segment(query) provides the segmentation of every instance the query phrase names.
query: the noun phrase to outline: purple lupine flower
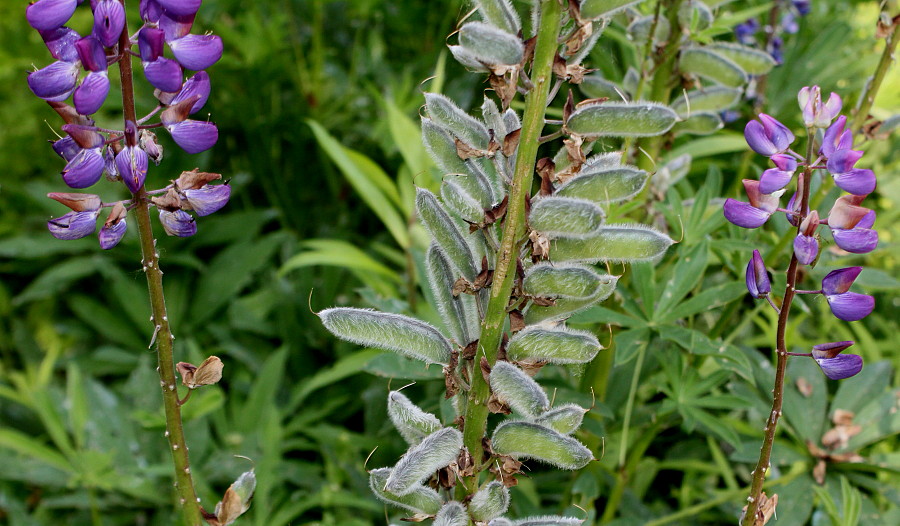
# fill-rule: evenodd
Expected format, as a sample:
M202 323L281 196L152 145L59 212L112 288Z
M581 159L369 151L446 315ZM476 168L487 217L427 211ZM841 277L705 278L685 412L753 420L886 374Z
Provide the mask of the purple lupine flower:
M231 191L230 185L226 182L225 184L215 185L205 185L198 189L187 189L183 191L184 200L197 215L204 216L211 214L219 210L226 205L230 197Z
M797 20L794 14L789 11L783 14L780 21L780 26L785 33L789 34L793 34L797 33L799 29L799 25Z
M759 23L755 18L751 18L742 23L735 26L734 30L737 40L742 43L748 45L752 45L756 43L755 35L759 29Z
M223 51L223 44L220 36L205 34L201 35L189 34L168 42L169 46L177 60L184 68L197 71L206 69L213 65L221 58Z
M81 37L77 32L67 27L60 27L53 29L39 32L52 57L59 61L72 62L79 60L78 54L74 45Z
M771 283L763 260L758 250L754 250L752 257L747 266L745 278L747 288L752 297L759 299L768 295L771 290Z
M861 254L870 252L876 248L878 243L878 232L873 229L876 213L872 210L857 205L863 200L858 196L843 196L837 199L829 214L828 223L836 244L842 249L848 252Z
M802 111L803 119L806 127L827 128L840 112L842 108L842 101L839 95L833 92L830 95L828 100L823 102L821 96L821 91L818 85L810 87L803 87L798 93L798 102Z
M127 229L126 218L127 212L122 202L118 202L113 207L103 226L98 233L99 242L101 249L108 250L116 246L122 239Z
M777 120L766 114L759 114L759 121L753 120L748 122L745 128L745 138L748 144L753 150L761 155L769 157L776 154L784 153L789 147L795 138L792 132Z
M125 25L125 12L124 5L117 0L99 0L93 5L94 15L93 33L105 47L112 47L116 45L123 30Z
M138 139L136 125L131 121L127 121L125 131L127 145L116 155L115 160L116 167L119 175L125 184L132 193L137 193L144 183L148 168L149 162L147 153L137 145Z
M825 130L822 144L819 150L819 154L828 157L832 156L836 150L843 149L851 149L853 144L852 130L845 130L847 117L842 115Z
M143 21L155 24L158 23L162 14L162 7L154 0L140 0L139 7L139 13Z
M73 99L76 111L82 115L90 115L99 110L109 93L110 83L108 76L105 52L100 41L91 36L78 40L75 44L82 66L89 72L80 85L75 89Z
M811 355L828 378L834 380L839 380L851 377L859 373L864 365L861 356L849 354L845 355L841 352L853 345L854 341L841 341L815 345L812 349Z
M794 213L784 213L789 223L793 226L799 226L799 221L796 214L800 214L801 212L800 208L801 204L797 199L798 196L796 191L792 196L788 202L786 209L787 210ZM806 209L802 213L808 214L809 212L808 205Z
M798 164L796 160L793 156L786 154L775 154L771 158L777 168L766 169L761 175L759 189L764 194L770 194L783 188L789 183L797 168Z
M70 161L81 151L81 147L76 143L72 137L68 136L56 141L52 141L52 147L55 152L66 161Z
M29 24L37 30L42 31L52 30L63 26L72 16L77 6L77 0L39 0L26 8L26 18Z
M783 64L783 40L781 37L776 35L770 40L767 51L770 54L777 64Z
M171 100L170 105L175 105L190 98L198 97L189 111L190 115L197 112L206 104L211 90L210 76L204 71L199 71L185 82L179 93Z
M64 101L72 94L76 86L80 69L78 62L57 61L45 67L28 74L27 82L32 92L38 97L48 101Z
M164 92L179 92L182 88L182 80L183 72L179 62L163 57L163 53L165 38L164 32L158 28L146 27L140 30L138 37L139 51L141 58L145 76L150 84Z
M49 193L49 197L67 206L72 210L60 217L49 220L47 225L51 235L62 240L78 239L92 234L96 228L96 221L101 208L102 202L99 196L91 194L61 193Z
M80 149L67 163L61 174L65 183L72 188L86 188L96 183L102 175L105 165L101 149L104 144L103 135L95 131L92 127L74 124L66 124L61 127L77 145ZM67 147L67 154L71 152Z
M744 179L743 183L750 203L729 198L725 201L723 209L726 219L735 225L747 228L756 228L763 225L777 209L781 192L777 192L770 194L763 194L759 188L759 181Z
M193 218L187 213L180 209L172 211L161 209L159 212L160 221L166 233L171 236L184 237L188 237L194 235L197 230L197 225Z
M811 8L811 0L793 0L792 3L794 7L801 16L805 16L810 12Z
M864 294L849 292L849 288L862 270L862 267L849 267L830 272L822 281L822 292L825 296L834 315L838 318L845 321L857 321L869 315L874 308L874 297Z
M195 16L189 15L179 16L167 11L163 11L159 19L158 25L164 32L167 43L168 42L181 38L189 34L191 30Z
M828 159L826 167L831 174L837 186L843 190L855 195L864 196L874 191L877 183L873 170L854 168L855 163L864 155L861 150L843 149L836 149Z
M800 263L806 265L811 264L816 258L818 254L818 241L815 236L819 223L819 216L817 211L813 210L810 214L806 216L800 225L799 231L794 240L794 253Z
M186 118L193 107L200 98L199 93L171 106L162 112L160 118L163 124L177 144L188 153L199 153L214 146L218 138L218 130L214 123L203 121L199 121Z
M190 15L194 15L198 10L203 0L155 0L162 8L171 13L179 16Z

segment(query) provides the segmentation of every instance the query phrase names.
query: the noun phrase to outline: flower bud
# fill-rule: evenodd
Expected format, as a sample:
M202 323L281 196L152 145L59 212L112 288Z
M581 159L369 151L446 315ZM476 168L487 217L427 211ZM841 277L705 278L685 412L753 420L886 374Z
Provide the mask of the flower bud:
M189 237L195 234L197 230L196 224L193 218L187 213L182 210L169 211L161 208L159 215L160 221L166 233L171 236L184 237Z
M122 239L127 229L126 219L125 219L127 212L122 202L118 202L113 207L103 226L98 234L100 246L104 250L108 250L116 246Z
M243 473L226 491L222 500L215 506L215 519L220 526L228 526L249 509L251 499L255 490L256 484L256 478L253 470Z
M161 7L167 11L180 16L189 15L193 15L199 10L202 0L155 0Z
M189 114L197 113L205 104L210 94L211 88L209 75L204 71L200 71L186 81L179 92L169 103L171 105L176 105L186 100L190 99L194 101L193 105L189 108Z
M765 264L758 250L754 250L753 255L747 266L745 279L747 288L751 296L758 299L764 297L770 293L771 289L771 285Z
M845 130L847 117L842 115L824 131L822 146L818 152L828 158L838 149L850 149L853 145L853 138L851 130Z
M34 28L40 31L52 30L63 26L72 16L77 6L77 0L38 0L26 8L26 18L29 24Z
M805 87L800 90L798 94L798 100L806 127L827 128L840 112L842 107L842 101L839 95L832 93L827 101L823 103L821 99L821 92L818 86Z
M94 7L94 18L93 33L105 47L112 47L116 45L123 30L125 25L125 12L124 5L118 0L99 0Z
M836 317L845 321L857 321L871 313L874 308L874 300L872 296L851 292L849 292L849 288L862 270L862 267L850 267L830 272L822 281L822 292L825 296L833 313Z

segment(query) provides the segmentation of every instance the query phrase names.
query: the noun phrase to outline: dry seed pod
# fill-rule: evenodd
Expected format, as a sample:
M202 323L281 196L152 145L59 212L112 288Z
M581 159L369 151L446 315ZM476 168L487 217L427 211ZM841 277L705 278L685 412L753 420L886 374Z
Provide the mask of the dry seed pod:
M469 523L469 518L466 509L461 503L454 501L449 501L442 507L435 517L433 526L467 526Z
M468 505L469 512L475 521L486 522L498 517L507 511L510 501L509 490L500 481L492 481L476 493L472 498Z
M494 394L503 402L519 413L531 417L535 416L545 411L549 406L549 400L545 392L537 382L516 366L508 362L498 361L490 372L490 386Z
M547 411L535 419L535 423L552 429L564 435L569 435L573 433L580 427L587 410L575 404L566 404L554 408Z
M179 362L176 366L177 371L182 378L183 385L187 386L191 390L206 385L211 385L220 381L222 377L223 364L219 358L215 356L210 356L203 361L199 367L186 362Z
M739 87L745 85L748 79L745 71L731 59L707 47L694 47L682 51L679 62L679 68L682 72L695 75L729 87Z
M376 497L386 503L421 515L434 515L440 510L442 503L440 495L433 489L423 486L419 486L402 496L392 494L384 489L392 468L380 468L371 471L369 479L371 490Z
M220 526L226 526L232 523L241 515L249 509L251 499L255 490L256 482L256 478L253 469L242 474L238 478L226 491L222 500L216 505L215 510L216 520Z
M555 466L561 469L575 470L583 467L593 460L593 455L589 449L576 439L559 433L549 428L533 423L518 421L507 421L499 425L494 432L491 440L492 448L496 454L510 456L517 459L526 458L538 460Z
M588 200L563 197L549 196L533 202L528 219L530 225L533 230L540 232L550 238L580 238L588 236L596 232L601 226L605 218L604 212L596 205Z
M626 262L653 261L663 256L670 245L674 243L667 235L652 228L641 225L629 225L617 224L601 227L596 235L583 239L559 239L553 243L550 255L551 261L573 261L594 263L600 261Z
M507 347L507 356L512 361L537 360L560 364L571 363L586 363L593 359L599 351L603 348L594 335L586 331L582 331L561 327L528 326L511 338Z
M444 428L427 436L422 442L408 450L392 470L383 490L401 496L411 493L438 470L447 466L454 462L463 446L463 440L462 433L453 428Z
M447 260L457 277L462 276L472 283L477 273L475 263L471 250L456 225L432 193L426 190L417 188L416 205L417 211L423 225L430 234Z
M395 427L410 445L415 445L421 442L425 437L442 428L441 422L432 414L424 411L410 401L408 397L397 391L390 391L388 397L387 412Z
M569 117L565 126L569 132L586 138L609 137L639 137L660 135L668 131L677 120L677 116L673 110L659 103L643 102L630 103L620 102L596 102L579 105Z
M631 166L623 166L611 168L605 168L599 163L584 166L579 174L558 188L554 196L586 199L595 203L605 203L622 201L635 196L642 190L648 178L647 172Z

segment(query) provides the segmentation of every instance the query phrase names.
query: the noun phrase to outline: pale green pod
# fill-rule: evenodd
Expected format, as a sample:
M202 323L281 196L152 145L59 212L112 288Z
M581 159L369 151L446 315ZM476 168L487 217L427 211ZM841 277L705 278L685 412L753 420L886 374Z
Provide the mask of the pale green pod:
M384 489L391 472L391 468L380 468L371 471L369 479L370 489L376 497L386 503L409 511L416 514L433 515L439 511L443 502L439 494L429 487L419 486L403 496L393 494Z
M522 62L524 55L524 44L517 35L510 33L488 23L474 21L465 23L459 30L458 35L460 45L473 54L482 62L492 66L499 65L512 66Z
M656 17L652 15L648 15L637 18L627 27L628 36L640 47L645 46ZM667 18L662 16L655 22L656 26L654 36L654 45L658 46L668 41L671 35L671 26Z
M711 134L721 129L724 125L724 123L717 113L709 112L693 112L690 117L676 124L672 131L676 136L684 134L705 135Z
M551 238L574 237L578 238L588 236L597 231L603 223L605 216L604 212L595 204L588 200L565 197L548 196L533 202L528 218L529 224L533 230L540 232Z
M680 27L696 31L701 31L709 27L713 23L714 19L713 13L707 5L701 0L689 0L682 3L679 9L678 16Z
M432 193L422 188L417 188L416 205L418 214L425 228L431 235L452 268L455 275L464 277L471 282L475 277L477 273L471 250L456 225Z
M494 198L491 186L485 174L481 172L480 167L474 160L470 160L465 162L471 170L471 173L459 174L449 174L445 175L444 180L459 186L467 195L477 203L482 215L485 209L491 208ZM484 217L479 217L478 222L482 221Z
M495 453L510 456L517 459L533 459L541 461L562 469L574 470L582 468L593 460L593 455L589 449L576 439L535 423L516 421L508 421L498 425L492 436L491 446Z
M695 90L687 93L687 97L684 95L679 96L676 100L671 103L671 107L680 117L685 118L695 112L702 112L706 111L717 112L731 108L739 102L742 92L740 89L732 88L724 86L710 86L700 90Z
M508 362L498 360L490 374L490 385L493 392L500 400L508 405L517 412L532 417L544 412L549 406L549 400L545 392L537 382L518 367Z
M591 166L582 168L582 172L559 187L554 195L561 197L584 199L597 203L605 203L626 200L638 194L643 188L648 178L647 173L635 167L629 166L623 166L616 168L603 169L599 166Z
M581 171L581 173L605 170L605 169L621 167L623 151L614 151L594 155L586 159Z
M575 432L581 425L587 410L576 404L564 404L553 408L540 415L534 422L541 425L552 429L564 435L569 435Z
M318 315L326 329L339 338L364 346L390 350L430 363L445 364L449 362L452 348L450 342L434 327L422 321L406 316L367 309L341 307L322 310Z
M551 321L561 321L570 317L574 314L588 308L605 299L615 290L615 282L613 281L608 293L604 295L599 293L595 296L584 298L560 298L556 299L553 305L543 306L535 304L531 304L525 313L525 322L529 325L542 322Z
M469 522L469 517L466 508L460 503L456 501L448 501L435 516L433 526L468 526Z
M752 75L762 75L768 73L777 63L773 57L768 53L762 50L737 43L716 42L707 46L708 49L712 49L717 53L731 60L746 72Z
M469 512L474 520L483 522L490 521L498 517L507 511L510 501L509 491L500 481L492 481L476 493L472 498L468 505Z
M557 239L551 245L549 258L553 261L575 261L593 263L601 261L626 262L654 261L661 257L674 242L665 234L647 226L637 225L616 224L603 226L596 235L583 239Z
M694 47L682 51L679 62L679 68L682 72L695 75L729 87L739 87L745 85L748 79L746 72L732 60L717 52L705 47Z
M445 177L441 185L441 198L447 208L454 212L462 219L468 222L477 224L483 222L485 213L484 207L462 187L454 181L452 176Z
M605 79L599 74L595 74L586 75L579 87L583 94L590 98L606 98L616 100L621 98L622 89L615 83Z
M547 516L538 516L519 520L514 523L514 526L580 526L585 520L571 517Z
M422 118L422 134L423 144L437 167L445 174L468 174L469 170L463 160L459 157L455 143L451 136L439 126L430 119L426 118Z
M453 272L443 255L437 247L435 243L431 243L426 254L426 265L427 283L433 294L435 303L444 325L459 344L464 345L473 340L469 336L466 321L465 307L462 301L463 297L453 297L452 289L456 279Z
M486 150L489 142L489 135L486 127L482 122L469 115L460 108L449 98L440 94L426 92L424 95L426 100L426 107L429 116L434 123L466 144L479 149Z
M438 470L447 466L456 460L463 445L463 437L461 432L454 428L444 428L427 436L417 445L410 448L391 471L385 485L385 491L402 496L411 493Z
M420 443L425 437L442 428L441 423L435 415L424 411L410 401L408 397L397 391L390 391L388 397L387 409L389 417L397 430L411 446Z
M460 45L448 45L448 49L456 60L462 65L470 71L475 72L490 72L488 65L483 63L476 54Z
M503 118L507 133L512 132L521 128L521 123L520 119L518 115L512 108L506 110L503 114Z
M500 517L489 521L488 526L514 526L514 522L508 519Z
M518 34L521 29L521 21L516 11L509 0L474 0L474 3L478 6L479 12L485 21L509 33Z
M579 265L560 265L547 262L541 262L526 270L523 285L526 293L533 296L556 298L562 297L577 298L587 298L596 294L605 280L590 267Z
M601 17L609 17L626 8L638 4L644 0L582 0L581 5L581 16L585 19L593 19Z
M677 119L677 115L672 109L658 103L648 102L638 102L632 103L607 101L602 103L589 103L581 105L571 115L565 126L569 132L588 138L593 138L606 136L623 137L639 137L660 135L666 132L673 126Z
M547 327L535 325L527 327L519 332L509 340L507 348L507 355L510 361L544 361L557 364L586 363L592 360L596 355L603 348L595 336L589 332L571 329L563 326L555 327Z
M608 23L608 19L601 19L592 21L592 31L590 36L584 41L576 54L566 57L567 64L580 64L590 53L597 43Z
M501 143L508 132L503 117L496 103L490 97L485 97L481 109L484 121L490 132L492 130L496 142Z

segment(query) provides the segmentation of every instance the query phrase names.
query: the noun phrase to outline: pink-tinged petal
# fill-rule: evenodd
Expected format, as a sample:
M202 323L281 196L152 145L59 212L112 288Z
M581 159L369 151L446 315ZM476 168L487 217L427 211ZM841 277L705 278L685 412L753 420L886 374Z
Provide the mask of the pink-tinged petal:
M872 211L853 203L854 200L849 198L852 196L842 196L835 201L835 203L829 213L828 219L828 223L832 228L851 229L857 226L861 221L865 217ZM872 225L867 226L863 226L863 228L868 228Z
M771 156L770 160L774 163L779 170L793 172L797 169L798 165L797 160L794 156L787 154L777 154L772 156Z
M214 35L198 35L191 34L169 42L169 46L178 62L187 69L198 71L207 69L214 64L221 58L223 51L223 43L221 37Z
M762 226L767 221L771 214L753 206L749 203L738 201L730 198L726 200L723 208L726 219L736 225L745 228L756 228Z
M775 193L767 194L763 193L760 188L760 181L745 179L742 182L751 205L764 211L771 215L778 208L780 195L784 192L775 191Z
M771 194L785 187L792 179L794 172L792 171L785 171L774 168L772 169L767 169L761 174L759 182L759 191L764 194Z
M107 71L107 63L105 51L100 41L92 36L88 36L78 40L75 45L79 58L85 70L90 71Z
M810 87L807 86L802 88L798 91L798 104L802 111L808 106L811 97L812 99L819 90L818 86Z
M839 114L842 108L842 98L836 93L832 92L829 97L829 98L824 104L824 111L822 116L830 122Z
M862 267L857 266L840 269L832 271L823 278L822 283L822 289L825 295L835 295L847 292L854 281L862 271Z
M183 101L198 96L200 97L196 100L191 108L189 113L193 114L202 109L208 99L211 89L211 85L209 75L204 71L200 71L187 80L184 84L180 92L171 100L170 104L175 105Z
M66 124L61 127L81 148L88 149L98 148L105 143L104 137L101 133L97 132L95 127L91 126L75 124Z
M136 193L143 185L145 180L148 168L149 162L147 154L143 150L136 146L125 146L116 156L115 160L117 169L120 176L125 184L132 193Z
M67 27L60 27L53 29L39 32L45 44L53 57L57 60L69 62L74 62L79 60L78 54L74 45L81 37L76 31Z
M867 195L875 190L877 184L877 180L873 171L869 169L852 169L845 173L837 173L833 174L833 178L837 186L843 190L855 195L862 196Z
M800 213L800 204L797 199L797 193L795 192L790 199L785 210L789 210L793 212ZM785 213L786 218L791 225L797 227L799 223L797 216L791 214ZM807 211L808 213L808 206Z
M832 295L825 295L833 314L838 318L845 321L857 321L869 315L874 310L874 297L868 295L851 292L844 292L844 293Z
M126 219L122 218L117 222L110 224L105 224L100 230L98 234L99 242L101 249L108 250L116 246L121 241L125 234L127 229Z
M863 156L864 152L862 151L847 149L836 149L828 159L826 166L827 170L833 174L839 174L846 173L853 169L856 162Z
M90 72L76 89L74 93L73 100L75 107L79 114L86 115L90 115L98 111L102 106L109 92L110 86L110 82L106 71L100 72Z
M58 61L37 71L29 73L27 80L29 87L36 96L49 101L61 101L67 99L76 86L80 69L78 63Z
M869 210L866 214L856 225L857 228L873 228L876 218L876 212L873 210Z
M785 151L795 139L793 133L784 125L772 117L766 114L759 114L759 118L769 139L777 149L777 153L781 153Z
M163 54L165 41L165 35L163 31L157 28L147 26L141 29L138 36L138 42L140 57L143 62L152 62L156 60Z
M822 359L828 359L833 358L838 355L844 350L854 345L855 341L840 341L838 342L831 342L820 344L813 346L811 353L813 358Z
M877 231L864 228L855 228L847 230L836 228L832 228L832 233L835 243L842 249L850 253L863 254L870 252L877 247L879 237Z
M808 236L800 234L796 236L793 243L794 253L800 263L804 265L808 265L815 261L818 254L818 243L815 237Z
M148 82L156 88L164 92L177 92L182 89L183 72L180 64L173 60L161 57L152 62L144 62L143 65L144 72Z
M156 23L159 21L162 14L162 7L154 0L140 0L139 11L142 20L152 23Z
M819 86L814 86L810 87L803 87L798 94L798 102L800 105L802 111L802 115L805 126L809 127L813 125L816 115L816 108L820 101L820 97L821 95Z
M820 223L818 212L814 210L805 217L801 223L799 230L800 233L807 236L813 236L817 229Z
M91 186L98 182L102 175L105 164L99 149L84 149L71 160L62 171L62 177L64 182L71 188L86 188Z
M77 6L77 0L39 0L26 8L26 18L29 24L34 28L40 31L45 31L55 29L64 25L72 16Z
M771 283L763 260L758 250L754 250L753 255L746 268L745 280L747 288L752 297L759 298L766 296L771 290Z
M205 216L213 213L219 210L227 204L229 200L231 192L231 186L227 183L218 185L206 185L198 189L188 189L183 192L185 199L192 209L200 216Z
M99 210L94 211L76 212L75 211L69 212L58 218L51 219L47 224L48 229L52 235L58 239L65 240L70 240L82 238L91 235L96 229L96 220L99 214Z
M196 222L190 215L182 210L169 211L167 210L160 210L159 218L162 225L167 234L171 236L184 237L188 237L194 235L197 230Z
M779 153L778 149L774 144L767 136L763 125L757 121L752 120L747 123L744 130L745 139L752 150L761 155L770 156Z
M102 205L102 201L98 195L81 193L69 193L53 192L46 196L61 203L73 210L77 212L92 211L100 209Z
M213 123L189 119L166 127L177 144L188 153L195 154L209 149L217 143L218 135L217 127Z
M94 19L93 32L104 46L108 47L112 47L117 43L125 25L125 12L123 4L116 0L99 0L94 8Z
M66 161L71 161L83 149L69 136L52 142L52 147L55 152Z
M836 380L846 379L859 373L864 365L861 356L849 354L847 355L840 355L830 359L816 359L816 361L824 373L829 379Z
M167 43L188 35L190 33L194 19L194 15L189 15L179 16L167 11L163 11L159 19L159 28L164 31Z

